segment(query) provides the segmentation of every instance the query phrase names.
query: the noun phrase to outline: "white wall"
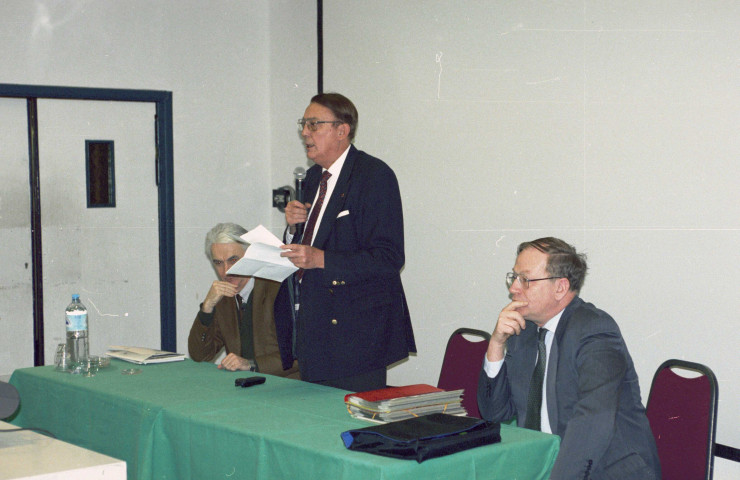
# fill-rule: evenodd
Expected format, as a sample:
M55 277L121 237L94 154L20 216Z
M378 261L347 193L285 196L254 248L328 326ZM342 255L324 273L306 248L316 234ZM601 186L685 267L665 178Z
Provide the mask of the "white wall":
M740 446L740 383L734 361L738 346L731 329L740 311L738 276L740 272L740 205L737 188L740 171L740 96L738 62L740 9L737 1L612 2L586 1L535 2L473 1L345 1L324 1L325 90L341 91L354 100L361 114L356 146L385 159L398 174L404 202L407 262L403 274L419 349L418 357L390 371L390 382L436 381L446 335L461 325L492 331L498 313L508 300L503 275L513 267L516 244L549 234L563 238L589 254L591 268L581 295L613 315L620 325L635 362L645 401L654 371L663 360L674 357L708 364L720 380L718 442Z
M0 340L0 376L10 374L16 366L33 364L33 307L30 212L31 207L28 177L28 146L26 122L26 101L22 99L0 98L0 163L2 170L0 177L0 243L3 247L0 251L0 327L4 333Z
M284 0L270 3L271 26L270 31L270 73L269 77L271 92L270 96L271 156L272 187L295 186L293 170L299 166L306 168L313 164L307 160L301 141L296 120L302 117L311 97L317 93L317 43L316 22L317 18L315 1L299 1ZM270 222L274 233L281 239L285 224L285 215L273 207Z
M357 146L386 160L398 174L404 201L407 263L403 274L420 354L390 371L391 382L436 382L446 335L461 324L490 330L506 298L503 276L512 267L516 243L544 235L559 235L589 253L591 269L582 296L613 314L622 327L646 393L653 370L664 358L679 357L710 364L720 380L719 442L740 447L740 420L736 408L740 387L735 370L723 362L736 352L731 332L719 329L737 318L740 215L735 185L738 177L738 5L733 1L622 2L618 9L607 2L324 1L325 90L342 91L355 101L361 114ZM43 1L5 0L0 6L0 83L171 90L174 98L175 201L178 347L182 350L196 309L214 276L203 255L203 235L217 221L237 221L248 228L262 222L279 234L284 219L270 204L271 188L293 183L293 168L307 165L294 126L316 89L315 1L309 0L200 1L196 0ZM4 271L31 248L19 246L0 253ZM737 478L734 463L718 461L716 479ZM0 224L23 207L0 202ZM18 227L7 231L17 239Z
M185 350L188 331L198 306L215 276L203 253L204 234L218 221L235 221L248 227L272 223L270 162L273 130L271 65L281 66L281 54L297 53L287 64L309 78L315 78L315 35L297 43L302 31L315 32L315 2L307 0L303 2L163 0L153 2L146 0L99 1L75 0L66 2L10 0L0 4L0 58L3 64L2 83L164 90L173 91L174 115L174 163L176 246L177 346ZM21 219L28 219L27 194L4 191L0 193L0 230L15 246L0 253L3 265L0 322L23 332L24 342L15 342L10 334L2 339L3 354L12 357L19 348L32 363L32 317L20 318L8 310L19 297L30 303L30 271L22 267L30 258L30 232ZM25 132L16 149L2 148L3 165L27 165L14 173L18 182L2 176L20 190L27 189L28 162L18 155L27 155ZM6 125L25 122L24 101L3 99L1 114ZM283 28L282 48L273 49L270 34L279 39ZM301 44L314 49L302 56L297 56ZM278 95L285 100L284 85L277 84ZM52 218L59 212L43 211L42 216ZM141 263L139 268L150 270L158 266ZM294 119L285 126L294 133ZM142 338L141 343L153 343L151 338ZM105 251L91 255L111 255Z

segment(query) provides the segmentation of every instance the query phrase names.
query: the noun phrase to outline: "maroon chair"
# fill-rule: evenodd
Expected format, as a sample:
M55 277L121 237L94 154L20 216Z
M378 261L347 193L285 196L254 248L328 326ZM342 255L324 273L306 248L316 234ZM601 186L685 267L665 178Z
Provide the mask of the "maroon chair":
M657 444L663 479L677 480L684 479L712 479L713 473L714 449L718 400L718 385L714 373L705 365L673 359L665 362L658 368L653 379L647 404L647 416ZM681 370L693 376L688 377L677 374Z
M466 328L458 328L450 337L447 344L437 387L446 390L464 389L462 404L469 417L480 418L477 401L477 390L479 374L483 364L484 357L490 338L490 334L484 331ZM464 335L478 337L479 341L471 341Z

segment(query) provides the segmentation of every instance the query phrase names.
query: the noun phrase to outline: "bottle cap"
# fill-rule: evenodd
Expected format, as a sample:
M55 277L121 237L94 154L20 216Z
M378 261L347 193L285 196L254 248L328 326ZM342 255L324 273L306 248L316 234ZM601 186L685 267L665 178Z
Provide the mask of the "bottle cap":
M73 300L79 299L79 294L73 294L72 297Z

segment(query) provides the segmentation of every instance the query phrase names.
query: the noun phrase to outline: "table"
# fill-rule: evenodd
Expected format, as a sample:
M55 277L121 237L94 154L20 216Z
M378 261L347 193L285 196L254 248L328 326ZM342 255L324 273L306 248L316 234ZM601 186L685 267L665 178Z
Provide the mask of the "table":
M32 431L19 431L17 432L5 432L0 435L0 480L94 480L102 478L109 480L126 480L126 462L124 462ZM18 428L0 420L0 431Z
M340 432L370 425L349 415L343 403L344 391L291 379L268 376L265 384L244 389L234 387L235 378L254 375L248 372L226 372L209 363L197 363L187 359L181 362L141 366L142 374L122 376L122 370L133 366L116 360L92 378L56 372L51 366L15 370L10 381L20 392L21 406L12 423L49 430L61 439L127 461L129 479L147 480L224 479L384 479L546 479L559 449L559 437L506 425L501 426L502 442L423 462L393 459L347 450L340 439Z

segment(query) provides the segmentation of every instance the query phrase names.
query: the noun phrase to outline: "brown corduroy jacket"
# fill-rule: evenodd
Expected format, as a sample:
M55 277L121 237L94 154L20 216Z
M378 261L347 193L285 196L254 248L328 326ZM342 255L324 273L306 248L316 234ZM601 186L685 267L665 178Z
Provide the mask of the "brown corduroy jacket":
M272 281L256 278L252 296L253 340L256 360L260 373L300 379L297 362L289 370L283 370L277 340L274 318L274 299L281 284ZM239 328L237 300L232 297L223 297L212 311L213 320L208 327L201 322L201 317L207 315L200 310L193 323L188 340L188 349L190 357L195 361L212 361L223 347L227 353L233 353L241 357L241 342Z

